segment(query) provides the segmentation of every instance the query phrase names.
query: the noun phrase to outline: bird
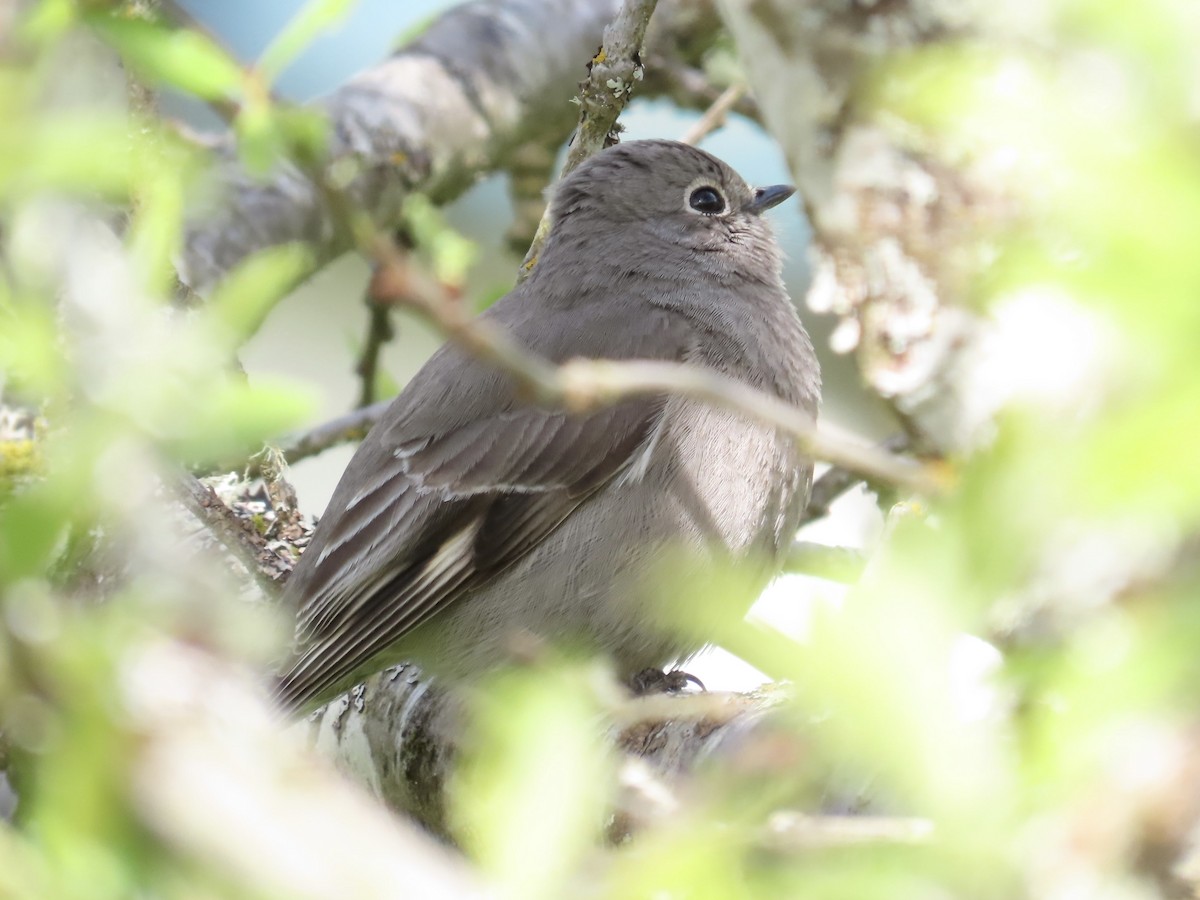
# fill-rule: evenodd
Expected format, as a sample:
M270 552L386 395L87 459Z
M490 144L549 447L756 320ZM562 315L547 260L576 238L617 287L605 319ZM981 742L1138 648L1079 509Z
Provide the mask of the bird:
M508 373L452 342L442 345L402 390L356 450L284 591L284 602L296 615L295 643L275 682L276 699L288 712L305 713L339 696L373 673L404 662L451 684L471 684L511 659L515 638L527 635L608 655L621 678L633 685L702 649L695 638L665 624L651 595L654 569L676 552L703 569L728 559L755 572L759 590L779 568L800 522L812 484L812 463L789 435L740 412L681 395L638 396L580 413L528 401ZM821 396L820 369L812 344L782 281L782 252L763 214L795 193L787 184L752 189L727 163L694 146L663 139L620 142L589 158L560 181L549 202L549 236L528 277L481 315L533 354L554 363L583 359L669 361L698 366L772 394L816 419Z

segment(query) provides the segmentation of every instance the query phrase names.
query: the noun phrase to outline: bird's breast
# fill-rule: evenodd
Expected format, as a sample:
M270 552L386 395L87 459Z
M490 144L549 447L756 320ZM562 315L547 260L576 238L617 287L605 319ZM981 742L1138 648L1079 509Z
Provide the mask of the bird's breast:
M790 542L804 505L811 468L790 439L746 416L691 400L672 400L667 407L667 422L657 453L663 464L668 490L688 531L739 556L749 554L777 557Z

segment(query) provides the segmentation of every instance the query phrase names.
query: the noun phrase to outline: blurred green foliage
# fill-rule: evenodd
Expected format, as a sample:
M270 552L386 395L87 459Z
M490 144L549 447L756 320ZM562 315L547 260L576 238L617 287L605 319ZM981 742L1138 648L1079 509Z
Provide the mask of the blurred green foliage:
M312 407L305 392L290 384L249 383L233 366L237 349L308 262L305 248L279 248L246 261L215 293L215 302L187 312L177 304L173 261L182 240L185 207L195 203L204 157L167 124L104 85L121 84L117 56L107 56L100 42L111 47L138 77L210 100L241 100L247 79L240 66L208 39L127 14L124 6L31 3L0 54L0 223L0 384L5 402L39 410L47 424L35 434L0 435L0 753L20 794L19 829L0 824L0 897L83 898L211 895L225 875L205 872L161 843L140 818L129 780L140 742L123 705L122 679L130 656L151 639L171 634L220 648L235 656L261 654L272 633L242 604L213 591L216 581L175 550L161 500L173 466L243 458L266 439L302 422ZM106 542L125 556L112 572L99 547ZM237 646L247 628L261 637Z
M503 896L649 898L1159 896L1166 866L1155 853L1181 847L1200 803L1194 757L1200 634L1195 534L1200 513L1200 369L1193 356L1200 320L1200 256L1190 246L1200 227L1195 67L1200 18L1191 3L1063 0L1039 4L1034 34L1002 29L968 43L933 43L885 63L863 81L870 110L914 150L962 167L1000 158L995 187L1018 200L1019 214L978 238L990 248L969 299L998 321L1030 307L1027 362L1048 397L1019 397L1000 414L992 443L959 464L957 490L895 519L865 578L841 603L817 606L804 641L719 612L727 582L687 586L691 622L762 670L794 685L773 721L783 748L756 768L705 767L672 816L614 850L599 850L617 783L594 669L548 662L501 675L478 699L464 764L451 791L454 826L464 848ZM123 3L34 2L0 58L0 368L6 400L37 408L49 424L36 441L0 439L0 752L9 747L22 797L20 825L0 825L0 897L259 896L244 872L218 871L163 841L141 817L128 770L141 743L120 698L127 657L141 643L167 633L252 656L228 636L243 621L156 543L160 470L234 459L305 418L306 397L292 385L249 384L232 369L237 349L312 260L304 246L278 247L243 262L199 309L175 307L173 266L206 159L148 111L72 97L56 88L69 47L101 40L150 86L167 86L225 106L247 165L262 173L286 153L305 164L321 157L327 133L321 117L273 103L269 83L306 43L345 12L345 2L313 2L249 71L205 37L130 13ZM768 828L775 809L817 809L835 785L870 796L877 812L926 817L934 827L929 841L786 846ZM473 253L424 198L410 199L404 214L419 254L444 284L459 285ZM96 530L136 548L124 584L99 604L77 583ZM967 677L956 664L966 634L986 638L1002 651L989 678Z

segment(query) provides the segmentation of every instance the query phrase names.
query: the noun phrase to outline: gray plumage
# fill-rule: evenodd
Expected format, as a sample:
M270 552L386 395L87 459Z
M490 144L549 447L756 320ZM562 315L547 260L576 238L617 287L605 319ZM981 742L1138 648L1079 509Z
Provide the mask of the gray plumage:
M288 708L309 709L338 695L374 671L405 660L450 679L469 679L506 660L514 636L524 632L609 653L624 676L663 665L697 650L660 622L642 577L676 547L694 553L698 561L729 554L767 576L785 551L798 525L811 482L811 465L787 438L750 418L681 397L638 398L583 415L525 404L503 373L449 343L441 348L407 385L352 458L309 547L291 576L285 598L297 612L297 651L278 680L277 695ZM780 280L780 251L761 213L791 193L786 187L753 191L728 165L700 150L675 142L643 141L619 145L594 156L563 181L553 198L551 235L530 277L483 314L535 353L558 363L573 357L669 360L705 366L776 395L816 416L821 382L814 351Z

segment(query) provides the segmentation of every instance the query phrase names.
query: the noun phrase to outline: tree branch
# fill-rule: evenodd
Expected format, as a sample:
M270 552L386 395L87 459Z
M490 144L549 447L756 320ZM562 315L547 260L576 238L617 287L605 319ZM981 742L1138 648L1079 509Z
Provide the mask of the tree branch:
M746 93L746 85L740 81L731 85L720 94L680 139L682 143L696 145L711 132L723 126L728 114Z
M588 77L581 82L576 100L580 107L579 122L560 176L565 177L587 159L619 140L617 119L628 102L635 84L643 79L644 69L641 56L647 28L658 0L625 0L619 15L604 31L602 45L588 65ZM519 278L525 278L536 264L549 233L548 207L543 214L521 266Z
M529 142L547 143L566 133L574 116L569 88L600 41L603 29L622 7L618 0L478 0L455 7L434 21L419 38L389 59L357 75L318 105L329 117L331 142L323 168L332 183L342 184L353 206L385 230L397 222L404 197L419 190L441 203L463 191L480 173L504 168L520 146ZM203 295L240 260L265 248L289 242L304 242L312 249L318 266L351 247L352 235L332 222L333 213L321 191L295 164L281 164L266 181L245 171L237 159L231 137L223 139L215 174L224 196L206 216L190 221L179 267L181 279ZM704 27L717 27L708 17L696 20Z
M277 569L276 553L268 546L268 542L247 522L238 517L221 499L212 488L188 473L180 473L176 479L177 494L185 506L248 571L266 597L274 597L279 591L278 580L270 574ZM285 570L290 570L290 560Z
M977 9L947 3L918 13L907 3L848 4L838 0L809 0L800 16L792 0L758 0L719 4L768 127L784 151L813 229L813 278L807 302L815 312L832 312L842 319L837 332L843 350L855 350L864 382L891 405L920 448L943 454L971 447L988 433L988 424L1005 392L979 389L979 374L972 366L989 326L965 303L966 276L978 263L967 249L981 229L1013 222L1018 208L1002 180L987 174L1004 163L974 155L949 164L930 145L879 113L873 80L879 78L877 63L937 41L971 40L986 19Z
M559 367L534 355L487 320L473 316L455 296L429 276L414 268L387 235L377 235L369 250L378 267L373 283L376 296L416 309L472 353L504 370L531 401L582 411L633 396L664 393L681 394L744 413L789 434L813 458L830 462L874 480L921 493L938 493L948 485L948 472L884 453L825 427L819 430L809 415L776 397L714 372L686 364L647 361L571 360Z
M342 770L353 775L393 809L409 813L435 831L445 831L444 788L455 760L463 710L454 694L444 692L423 677L415 667L403 665L384 670L295 726L306 741ZM624 753L639 758L660 774L686 774L701 760L723 752L737 752L778 702L777 693L744 694L707 693L676 696L658 695L631 699L612 710L615 745Z

